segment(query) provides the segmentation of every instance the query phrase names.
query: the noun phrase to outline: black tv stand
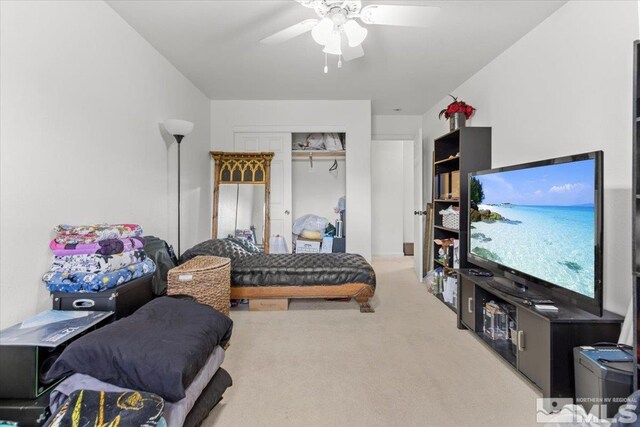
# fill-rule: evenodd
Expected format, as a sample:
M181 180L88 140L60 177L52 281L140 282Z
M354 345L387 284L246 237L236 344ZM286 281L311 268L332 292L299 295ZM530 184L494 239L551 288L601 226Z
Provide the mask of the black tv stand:
M549 304L553 304L553 301L549 298L543 295L530 290L528 286L515 282L504 277L494 277L486 280L485 282L497 290L505 294L522 300L529 305L540 303Z
M529 302L538 295L529 288L523 292L507 279L500 277L483 277L470 275L468 269L460 269L458 273L458 328L469 330L517 371L541 389L545 398L575 398L573 355L573 348L582 345L591 345L598 342L617 342L623 317L606 311L599 317L559 300L555 303L558 311L538 311ZM511 323L508 339L492 340L483 330L483 306L490 300L509 310Z

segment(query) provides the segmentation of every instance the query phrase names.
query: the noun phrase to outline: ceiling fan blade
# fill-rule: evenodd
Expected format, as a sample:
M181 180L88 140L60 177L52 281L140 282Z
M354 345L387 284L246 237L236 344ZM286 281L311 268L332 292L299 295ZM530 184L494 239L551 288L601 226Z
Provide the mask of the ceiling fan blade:
M350 61L361 57L365 54L361 44L354 47L350 47L344 37L341 46L342 56L345 61Z
M363 8L360 13L361 20L368 24L403 26L416 27L427 27L431 25L440 11L440 7L422 6L379 5L370 5Z
M278 44L287 41L307 32L311 30L319 21L316 19L309 19L284 29L276 33L261 40L260 42L264 44L271 44L269 45Z

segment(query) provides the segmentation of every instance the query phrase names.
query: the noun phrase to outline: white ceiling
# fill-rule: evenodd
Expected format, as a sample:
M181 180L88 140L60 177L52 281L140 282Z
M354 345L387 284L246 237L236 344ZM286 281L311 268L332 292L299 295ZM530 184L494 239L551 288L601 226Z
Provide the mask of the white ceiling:
M109 0L110 6L208 96L212 99L372 99L373 114L422 114L559 8L566 1L395 1L363 1L364 4L401 4L439 6L442 10L431 28L368 26L369 34L363 44L366 56L346 63L340 71L336 67L336 57L330 56L329 74L323 74L324 54L308 33L277 46L260 44L260 40L280 30L303 20L316 17L314 11L289 0L234 0L184 1L153 0L137 1Z

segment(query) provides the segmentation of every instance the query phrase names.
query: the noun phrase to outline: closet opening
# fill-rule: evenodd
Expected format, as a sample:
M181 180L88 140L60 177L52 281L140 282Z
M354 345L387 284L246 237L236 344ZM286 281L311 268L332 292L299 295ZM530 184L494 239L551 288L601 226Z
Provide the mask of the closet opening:
M292 173L292 214L293 224L292 231L293 251L297 253L328 253L345 252L347 231L346 180L346 133L307 132L309 133L292 133Z

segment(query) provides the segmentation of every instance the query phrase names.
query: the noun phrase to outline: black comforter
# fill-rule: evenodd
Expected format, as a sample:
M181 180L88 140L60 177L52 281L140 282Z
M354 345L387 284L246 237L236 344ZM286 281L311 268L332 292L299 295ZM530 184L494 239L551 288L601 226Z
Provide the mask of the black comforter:
M350 283L364 283L375 287L376 281L373 269L362 256L354 254L335 253L337 254L255 254L238 259L232 267L232 286L302 286L325 285L338 285Z
M269 254L249 252L228 239L214 239L198 244L184 253L182 260L185 261L199 255L219 256L231 258L232 276L232 287L247 286L303 286L326 285L340 285L350 283L361 283L368 284L375 288L376 282L375 272L371 266L361 255L340 253L326 254Z
M172 403L185 397L185 390L191 383L217 345L223 346L230 340L233 322L223 314L204 304L162 296L150 302L131 315L89 333L71 343L54 363L47 375L50 380L74 373L81 373L121 387L155 393Z

